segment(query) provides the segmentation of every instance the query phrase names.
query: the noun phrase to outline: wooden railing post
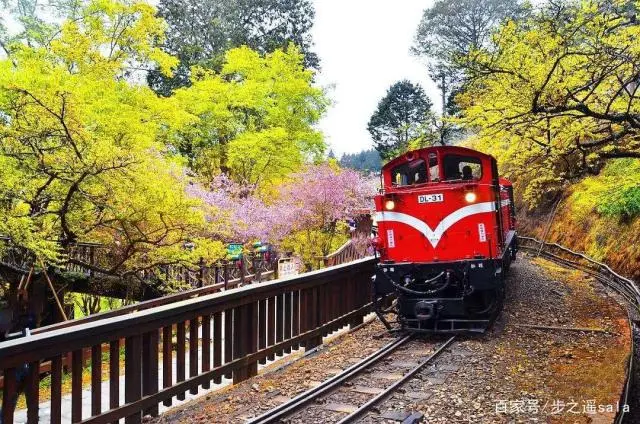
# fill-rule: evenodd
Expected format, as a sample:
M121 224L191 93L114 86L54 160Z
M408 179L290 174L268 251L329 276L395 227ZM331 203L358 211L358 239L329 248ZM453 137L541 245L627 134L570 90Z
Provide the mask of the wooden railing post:
M339 317L339 312L340 301L342 293L342 284L331 284L331 300L329 308L331 314L330 318L333 320ZM337 323L332 329L334 331L338 329Z
M89 261L90 264L95 266L96 265L95 260L95 246L91 245L89 248L90 252L90 256ZM89 271L89 275L92 276L94 275L94 272L91 268Z
M256 302L251 302L247 307L247 315L248 321L246 330L249 338L247 347L248 351L244 353L246 355L254 353L258 351L258 306ZM247 369L248 377L255 377L258 373L258 361L253 361L248 364Z
M186 347L185 322L181 322L176 325L176 337L177 341L176 352L176 382L181 382L185 380L186 369L185 368L185 353ZM177 400L185 400L185 394L186 393L182 392L177 395Z
M206 284L204 284L205 274L205 270L204 259L200 258L199 262L198 281L198 287L202 287Z
M201 317L202 348L202 373L206 372L210 370L211 362L211 315L207 314ZM208 381L201 386L205 389L210 389L210 382Z
M283 295L279 294L275 299L276 303L276 317L275 338L275 342L278 343L282 342L284 338L284 302ZM276 352L276 355L283 355L284 351L280 350Z
M3 424L13 424L14 420L14 410L17 399L17 391L16 372L15 368L3 369L4 382L2 402L2 420Z
M362 291L362 286L354 276L349 276L348 279L349 284L353 293L353 301L351 306L351 310L355 310L359 309L363 304L364 306L363 300L365 295ZM359 313L360 314L355 315L350 319L349 324L352 329L357 326L364 322L364 315Z
M292 293L287 291L284 295L284 339L287 340L291 338L292 320ZM287 347L284 351L286 353L291 353L291 347Z
M51 390L50 394L51 398L50 417L51 417L50 424L61 424L61 415L62 407L61 409L62 393L62 359L61 355L57 355L51 359Z
M153 330L143 335L142 344L142 367L143 371L142 382L142 394L145 396L154 394L158 392L158 358L159 348L158 350L159 339L158 330ZM143 415L157 416L159 412L158 404L146 409L143 413Z
M228 309L224 311L224 363L227 363L231 361L233 356L234 332L233 329L234 325L234 309ZM225 377L230 378L232 377L232 372L230 371L225 374ZM235 324L237 327L237 321Z
M319 304L318 311L318 326L323 325L328 321L328 316L327 311L328 313L327 296L327 287L329 287L329 284L324 284L318 288L318 300ZM322 335L324 336L329 334L331 330L327 328L325 333L324 331Z
M257 351L257 331L258 313L255 302L254 302L235 308L235 324L233 334L234 341L233 344L233 359L238 359ZM253 376L257 375L257 361L254 361L241 368L236 369L233 373L233 383L236 384Z
M267 345L267 299L261 299L258 304L258 349L263 350ZM260 364L266 364L266 357L259 361Z
M142 357L142 337L139 335L134 335L126 338L125 343L125 403L132 403L142 398L142 369L141 365ZM125 424L141 424L142 410L130 415L125 418Z
M256 260L256 256L254 256L253 259L253 268L254 278L255 282L259 283L263 280L261 276L262 272L263 256L261 256L261 258L257 263Z
M199 324L197 316L189 321L189 378L194 377L198 375L199 350L198 341L199 343L198 330ZM195 387L190 388L190 394L197 394L199 388Z
M300 291L297 290L293 292L292 299L292 311L293 315L292 320L292 337L297 337L300 333ZM299 343L293 346L293 349L297 349L299 347Z
M39 422L39 394L40 372L39 374L40 365L40 361L35 361L28 364L28 373L26 379L25 393L27 404L27 423L35 423Z
M102 356L101 343L96 345L92 346L91 351L91 415L94 416L101 414L102 382Z
M162 347L163 365L163 388L168 388L172 386L173 363L172 332L172 326L165 326L162 330L162 341L163 349ZM172 406L172 399L168 398L163 401L164 406Z
M313 330L319 327L319 299L317 286L306 290L306 300L307 308L306 312L307 316L305 318L307 322L307 330ZM308 351L315 348L321 344L322 344L322 335L317 335L307 340L305 344L305 349Z
M82 419L82 392L83 350L81 349L72 351L71 356L72 391L71 396L71 419L72 423L80 422Z
M113 340L109 342L109 348L109 406L111 409L119 407L120 387L120 339Z
M273 346L276 342L275 334L276 330L276 315L277 311L276 306L276 299L277 298L273 297L268 298L267 311L267 346ZM268 356L269 361L275 359L275 354L273 353Z
M222 345L223 341L222 324L222 313L217 311L214 315L213 336L214 343L213 354L213 367L216 368L222 365ZM214 383L219 384L221 381L221 376L214 377Z

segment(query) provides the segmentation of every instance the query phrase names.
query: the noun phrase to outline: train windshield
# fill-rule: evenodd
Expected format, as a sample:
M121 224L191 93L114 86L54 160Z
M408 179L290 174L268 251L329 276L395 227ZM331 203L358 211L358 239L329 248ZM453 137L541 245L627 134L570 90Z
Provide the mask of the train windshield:
M481 160L478 158L470 156L450 155L446 155L443 160L444 180L447 181L470 180L477 180L482 178L482 169Z
M398 166L393 169L391 174L392 176L392 183L396 186L406 186L425 183L427 182L427 168L426 163L422 158L413 160Z
M405 163L394 168L391 173L393 185L398 187L415 185L430 182L440 182L440 171L437 154L431 152L428 156L427 160L420 158Z

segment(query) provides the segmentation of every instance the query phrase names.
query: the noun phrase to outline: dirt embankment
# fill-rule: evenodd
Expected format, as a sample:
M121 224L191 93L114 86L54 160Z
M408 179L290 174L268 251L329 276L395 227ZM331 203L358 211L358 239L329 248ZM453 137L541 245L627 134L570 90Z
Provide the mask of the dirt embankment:
M579 208L572 204L570 200L562 200L559 205L548 232L544 241L558 243L571 249L582 252L595 259L604 262L622 275L633 278L636 282L640 282L640 218L626 221L600 215L594 210ZM520 234L542 239L552 213L542 214L518 213L518 227Z

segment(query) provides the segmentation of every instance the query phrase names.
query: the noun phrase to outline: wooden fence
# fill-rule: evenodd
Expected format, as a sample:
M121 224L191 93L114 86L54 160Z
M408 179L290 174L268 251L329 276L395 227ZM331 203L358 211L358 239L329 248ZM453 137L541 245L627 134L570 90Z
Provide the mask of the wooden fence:
M355 260L360 259L365 256L355 247L354 241L350 239L341 246L338 250L323 258L324 262L324 266L330 267L341 264L350 262Z
M276 272L272 271L248 275L221 283L184 291L154 299L133 304L116 309L90 315L77 319L69 320L50 325L32 330L32 334L39 334L56 330L58 329L67 328L117 316L136 313L140 311L157 307L188 299L190 299L231 289L243 284L254 283L259 283L273 279ZM50 361L40 363L40 374L50 373L51 370ZM63 355L63 367L67 368L70 363L70 355ZM2 367L0 367L0 389L4 389L4 377ZM84 359L90 358L90 347L84 350Z
M357 325L370 310L370 277L373 273L375 259L368 258L351 263L316 271L285 280L247 286L179 301L127 314L76 324L71 327L41 331L28 337L0 343L0 366L4 368L5 384L2 399L4 424L13 424L13 410L8 406L17 389L16 371L26 363L30 370L25 381L29 422L37 422L39 410L40 363L49 361L51 370L51 423L61 423L63 357L70 354L71 393L70 406L72 422L109 423L125 417L125 423L140 423L143 415L157 415L159 404L171 405L172 398L184 399L186 392L197 393L199 387L209 388L212 382L219 383L223 376L232 377L235 384L257 374L258 364L299 347L312 348L322 343L322 337L346 325ZM84 349L91 350L91 388L83 388L82 376ZM101 410L103 370L108 371L109 410ZM83 417L82 390L91 390L91 404L89 417ZM124 388L120 383L120 354L124 344ZM124 390L124 404L119 402L120 390Z

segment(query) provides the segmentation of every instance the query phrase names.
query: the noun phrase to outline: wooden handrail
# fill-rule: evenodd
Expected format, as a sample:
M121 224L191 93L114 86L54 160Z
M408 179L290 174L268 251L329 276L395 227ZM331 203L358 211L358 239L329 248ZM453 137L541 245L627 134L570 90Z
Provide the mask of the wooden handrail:
M352 241L351 239L347 241L344 244L334 252L326 256L328 258L339 255L340 254L347 249L352 245Z

